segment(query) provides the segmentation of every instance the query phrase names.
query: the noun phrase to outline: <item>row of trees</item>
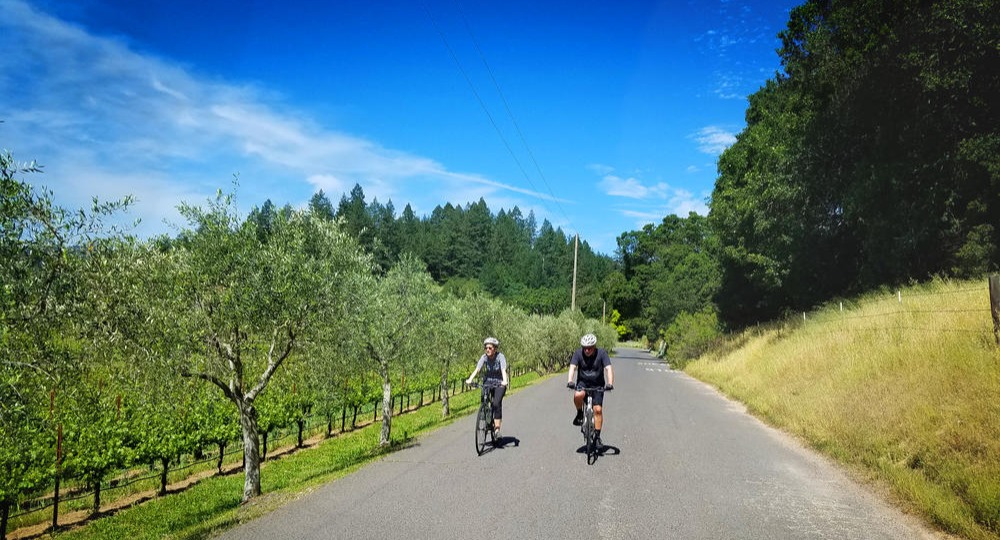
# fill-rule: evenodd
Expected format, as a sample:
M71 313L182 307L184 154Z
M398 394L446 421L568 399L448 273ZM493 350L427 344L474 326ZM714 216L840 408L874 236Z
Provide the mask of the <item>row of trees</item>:
M350 194L344 194L336 208L321 190L310 200L310 208L319 215L343 219L345 231L358 240L381 270L388 269L407 253L423 261L434 279L460 296L484 292L532 313L557 314L570 303L575 239L545 220L539 226L532 211L526 217L518 207L493 214L484 199L461 206L449 204L435 207L429 216L417 216L408 203L397 217L392 201L382 205L377 199L367 204L362 186L355 185ZM610 257L595 253L584 239L578 245L577 304L586 315L597 318L603 313L601 282L616 264ZM254 216L266 222L275 211L272 204L266 203Z
M8 153L3 154L0 217L0 318L0 505L4 513L20 499L67 475L80 476L98 490L101 478L124 466L168 462L212 444L223 448L238 437L245 453L244 501L260 493L260 435L313 414L331 418L345 407L382 399L381 444L390 445L393 396L405 389L441 385L445 415L450 382L470 372L485 335L497 335L514 365L547 371L564 365L582 333L596 331L609 346L615 340L614 330L569 309L558 315L530 314L483 294L457 297L434 281L422 261L406 253L383 269L339 218L316 211L275 210L264 220L259 209L243 219L226 193L203 206L181 205L187 225L177 236L140 241L104 225L108 216L128 207L129 200L94 207L90 212L67 212L51 204L51 193L38 191L17 176L39 170L34 164L17 164Z
M708 218L668 216L659 224L623 234L618 241L618 270L607 275L604 288L611 304L620 311L627 331L637 336L664 337L686 346L692 336L704 343L725 328L737 328L810 308L831 299L936 276L973 277L1000 268L1000 73L1000 10L995 2L983 0L842 2L809 0L791 12L787 28L780 34L782 71L749 98L745 129L721 156Z

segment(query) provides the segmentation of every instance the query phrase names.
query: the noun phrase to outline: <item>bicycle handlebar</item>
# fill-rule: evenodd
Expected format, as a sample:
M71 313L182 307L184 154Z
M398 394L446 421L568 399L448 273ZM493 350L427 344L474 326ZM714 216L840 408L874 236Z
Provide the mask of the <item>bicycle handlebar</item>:
M607 389L606 386L600 386L598 387L583 387L578 389L574 387L573 388L566 387L574 392L578 391L582 391L586 392L593 391L602 391L600 392L612 391L612 389Z
M504 385L500 383L493 383L485 384L477 382L470 383L470 387L475 388L479 388L490 389L497 388Z

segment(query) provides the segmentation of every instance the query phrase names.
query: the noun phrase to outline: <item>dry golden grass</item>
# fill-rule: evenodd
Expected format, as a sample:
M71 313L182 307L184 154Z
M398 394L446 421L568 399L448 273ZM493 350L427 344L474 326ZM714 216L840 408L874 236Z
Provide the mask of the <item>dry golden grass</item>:
M815 447L862 474L878 486L887 487L900 503L946 531L971 539L1000 539L1000 349L994 340L987 282L938 281L897 291L869 295L842 306L838 303L765 329L755 328L732 338L742 346L722 348L689 364L685 371L745 403L751 411L772 424L797 435Z

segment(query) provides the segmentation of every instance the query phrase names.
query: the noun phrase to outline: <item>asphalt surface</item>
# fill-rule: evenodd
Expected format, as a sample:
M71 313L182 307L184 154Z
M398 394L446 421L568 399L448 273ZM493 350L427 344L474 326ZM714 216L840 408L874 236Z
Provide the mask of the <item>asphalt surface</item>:
M784 435L762 424L706 385L670 369L643 351L621 348L613 359L616 389L606 396L603 441L610 448L592 465L588 466L579 429L571 425L574 410L564 376L554 377L505 397L502 445L477 457L474 446L474 414L419 439L417 443L307 494L275 512L221 535L227 539L466 539L470 538L571 539L897 539L936 538L913 518L902 514L847 478L841 471Z

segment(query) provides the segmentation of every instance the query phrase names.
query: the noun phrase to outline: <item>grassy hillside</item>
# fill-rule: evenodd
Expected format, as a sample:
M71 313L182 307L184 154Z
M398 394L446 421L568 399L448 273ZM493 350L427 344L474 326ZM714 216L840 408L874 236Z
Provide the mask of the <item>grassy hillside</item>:
M755 414L771 424L801 437L810 445L854 469L882 488L886 488L907 508L952 533L971 539L1000 539L1000 350L993 337L987 280L971 282L937 282L868 296L787 319L783 324L753 329L728 339L724 345L686 366L686 371L745 404Z

